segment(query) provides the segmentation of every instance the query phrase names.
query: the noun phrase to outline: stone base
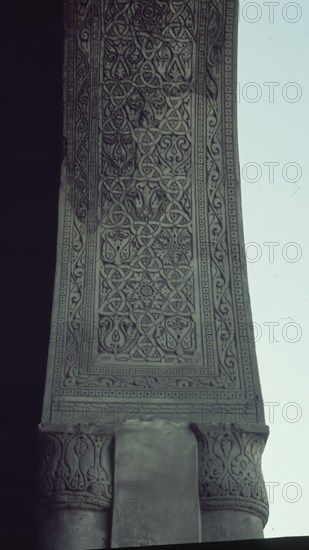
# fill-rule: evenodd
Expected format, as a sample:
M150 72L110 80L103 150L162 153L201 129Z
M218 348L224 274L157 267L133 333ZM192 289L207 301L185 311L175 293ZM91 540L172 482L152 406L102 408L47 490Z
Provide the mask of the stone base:
M110 547L110 542L106 536L109 532L110 518L108 512L101 511L59 509L48 512L42 520L39 527L38 540L38 550L73 550L104 549Z
M230 541L234 540L253 539L260 539L264 537L263 532L263 527L261 519L254 515L247 512L232 510L225 510L215 511L203 511L201 516L202 522L202 542Z

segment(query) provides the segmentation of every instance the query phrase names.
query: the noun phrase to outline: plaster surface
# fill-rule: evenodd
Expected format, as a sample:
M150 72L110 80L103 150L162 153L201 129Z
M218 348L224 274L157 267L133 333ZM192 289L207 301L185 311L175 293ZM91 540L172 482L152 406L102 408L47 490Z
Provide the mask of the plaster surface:
M246 416L263 425L264 419L254 343L244 248L237 141L236 108L237 3L233 0L136 1L66 0L65 19L64 96L64 135L66 147L62 168L59 211L57 263L51 333L42 422L105 422L116 423L131 415L141 418L164 418L181 420L223 422L229 417L246 421Z

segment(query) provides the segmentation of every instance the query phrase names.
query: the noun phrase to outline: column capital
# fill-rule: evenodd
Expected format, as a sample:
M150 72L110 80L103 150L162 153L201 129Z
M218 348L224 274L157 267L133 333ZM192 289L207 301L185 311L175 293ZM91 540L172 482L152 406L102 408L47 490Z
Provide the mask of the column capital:
M268 522L269 508L267 494L261 468L261 459L269 431L267 426L216 423L199 424L195 423L191 425L196 435L198 443L199 469L199 491L201 510L240 510L257 515L261 520L264 526Z
M112 499L112 461L111 454L113 434L111 429L100 426L78 424L74 426L57 425L39 425L39 435L38 439L39 453L39 467L37 483L38 501L37 514L41 515L51 507L55 508L101 510L109 509Z

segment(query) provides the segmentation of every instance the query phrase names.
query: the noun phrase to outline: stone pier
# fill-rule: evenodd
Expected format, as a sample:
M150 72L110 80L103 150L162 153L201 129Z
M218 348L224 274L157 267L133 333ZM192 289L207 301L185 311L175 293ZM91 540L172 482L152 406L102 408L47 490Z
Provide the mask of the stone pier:
M64 151L60 185L56 273L45 393L39 434L38 509L38 550L69 550L261 538L268 515L268 504L260 461L267 437L254 343L244 248L237 137L236 80L238 0L65 0L63 73Z

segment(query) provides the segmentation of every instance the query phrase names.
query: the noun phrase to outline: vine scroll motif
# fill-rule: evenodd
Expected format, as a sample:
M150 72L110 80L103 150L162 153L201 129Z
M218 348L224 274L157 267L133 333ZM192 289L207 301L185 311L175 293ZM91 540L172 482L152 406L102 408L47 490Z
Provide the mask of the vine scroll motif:
M100 2L96 0L66 0L65 4L66 44L64 74L65 90L65 112L66 116L65 131L67 143L66 170L67 183L66 196L65 227L63 245L71 245L71 254L67 254L68 246L62 250L64 271L70 265L70 276L68 288L60 291L62 302L66 303L68 297L67 314L67 322L60 328L66 336L66 347L65 358L66 370L68 375L67 384L71 385L76 374L82 354L82 349L86 344L84 340L85 329L84 325L85 317L84 312L86 300L85 291L87 280L87 242L88 238L87 223L93 200L89 183L89 177L91 170L91 157L93 153L91 139L91 128L93 124L91 106L93 102L93 90L97 84L94 80L92 68L95 62L95 56L98 40L98 29L95 25L95 21L99 19L99 8ZM65 280L64 273L60 282L62 287Z
M235 341L236 329L235 331L230 274L231 270L229 253L230 245L228 238L228 202L226 170L224 161L225 155L225 136L224 105L226 91L222 85L225 75L222 69L224 65L224 35L227 24L225 20L229 15L226 8L227 3L220 0L210 0L207 4L206 18L207 22L205 63L206 67L205 80L207 111L207 135L206 148L207 162L206 179L208 212L207 213L207 224L209 243L209 256L211 263L211 292L213 303L213 311L214 327L210 337L216 340L216 347L218 355L219 371L215 384L219 387L231 387L238 383L237 360Z

